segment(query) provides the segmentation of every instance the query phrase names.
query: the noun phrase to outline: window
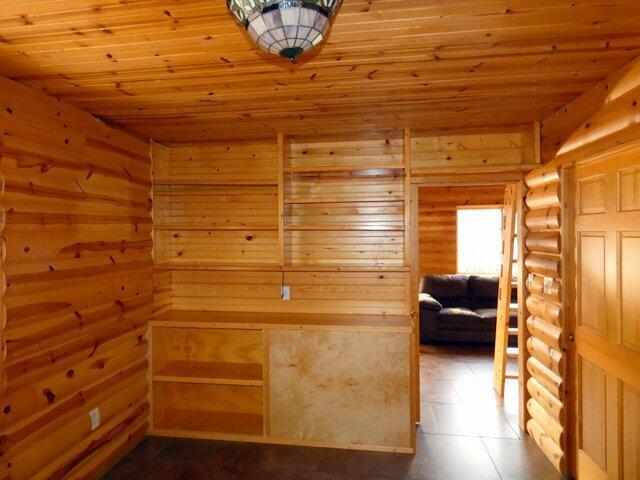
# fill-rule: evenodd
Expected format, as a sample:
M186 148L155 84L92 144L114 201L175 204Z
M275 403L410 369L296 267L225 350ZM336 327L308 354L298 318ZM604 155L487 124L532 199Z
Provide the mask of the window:
M459 273L471 273L499 275L501 260L501 233L502 209L460 209L457 213L457 257Z

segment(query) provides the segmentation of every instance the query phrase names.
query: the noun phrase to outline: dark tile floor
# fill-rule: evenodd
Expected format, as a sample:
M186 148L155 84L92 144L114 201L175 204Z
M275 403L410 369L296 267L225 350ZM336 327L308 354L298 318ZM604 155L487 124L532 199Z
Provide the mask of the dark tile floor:
M505 398L496 397L492 387L492 349L476 347L423 347L421 358L421 402L422 422L418 430L416 455L408 455L210 441L148 437L104 476L102 480L225 480L229 479L302 480L556 480L561 478L531 440L518 427L517 381L507 381Z

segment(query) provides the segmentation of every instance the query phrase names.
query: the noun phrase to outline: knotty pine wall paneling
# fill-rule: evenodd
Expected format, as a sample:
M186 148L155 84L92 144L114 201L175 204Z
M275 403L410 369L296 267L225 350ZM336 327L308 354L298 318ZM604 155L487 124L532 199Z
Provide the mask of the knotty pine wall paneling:
M505 185L490 185L482 186L419 187L419 253L420 275L457 273L457 211L461 208L485 207L490 208L501 208L504 200Z
M210 310L287 312L408 314L409 273L405 261L405 213L403 135L386 139L318 141L290 139L281 135L267 140L219 142L211 144L154 147L154 229L156 265L171 271L171 301L174 309L182 310L198 308ZM280 291L283 284L291 287L291 301L281 301Z
M0 479L94 478L140 439L146 433L149 410L147 374L147 324L153 314L154 294L152 258L149 143L104 125L90 115L12 81L0 78L0 131L3 147L0 170L5 183L1 199L3 213L3 291L2 322L5 345L3 350L5 387L0 398ZM101 411L102 425L92 432L88 412L98 406Z

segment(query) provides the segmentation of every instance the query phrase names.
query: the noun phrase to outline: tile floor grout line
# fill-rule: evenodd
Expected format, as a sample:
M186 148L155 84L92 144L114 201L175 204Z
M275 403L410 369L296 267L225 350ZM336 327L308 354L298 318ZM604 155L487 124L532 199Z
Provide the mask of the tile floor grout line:
M493 457L487 447L482 437L479 437L479 438L493 465L499 478L502 480L504 480L502 475Z

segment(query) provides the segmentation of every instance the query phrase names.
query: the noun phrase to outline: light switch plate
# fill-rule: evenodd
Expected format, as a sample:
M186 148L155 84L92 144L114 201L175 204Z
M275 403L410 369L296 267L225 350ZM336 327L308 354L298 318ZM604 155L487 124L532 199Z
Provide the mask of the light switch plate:
M281 300L290 300L290 286L286 285L282 285L281 288Z
M99 407L96 407L96 408L90 411L89 414L91 422L91 431L93 431L99 427L101 423L101 416Z

